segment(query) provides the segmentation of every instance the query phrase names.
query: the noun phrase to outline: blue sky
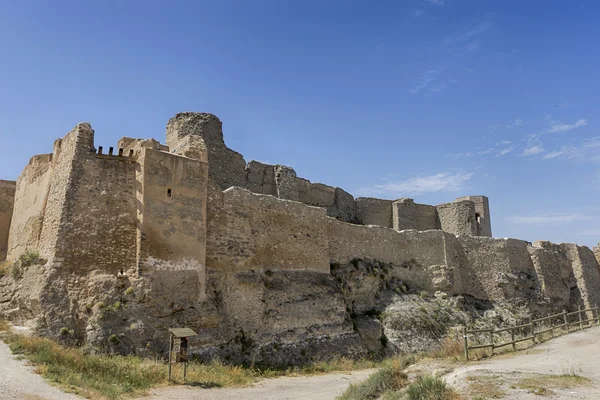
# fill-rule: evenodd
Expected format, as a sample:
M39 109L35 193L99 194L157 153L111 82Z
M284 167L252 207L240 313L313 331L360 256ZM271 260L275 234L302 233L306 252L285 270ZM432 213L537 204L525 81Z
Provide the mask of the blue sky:
M360 1L349 0L245 1L16 1L0 0L0 179L15 179L33 154L51 152L53 139L61 137L79 121L90 121L96 132L96 145L111 146L122 136L163 138L167 120L179 111L212 111L223 120L226 144L247 158L293 166L301 177L346 189L355 195L389 198L412 197L420 203L437 204L468 194L484 194L490 198L494 236L576 242L592 246L600 241L600 134L597 121L600 102L599 1L448 0Z

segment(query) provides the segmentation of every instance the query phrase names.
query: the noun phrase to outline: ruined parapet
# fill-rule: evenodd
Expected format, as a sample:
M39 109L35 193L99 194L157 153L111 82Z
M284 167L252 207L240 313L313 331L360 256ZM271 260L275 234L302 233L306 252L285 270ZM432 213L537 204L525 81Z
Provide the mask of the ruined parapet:
M336 187L334 193L334 201L333 205L327 208L327 214L341 221L352 223L357 223L357 204L353 196L339 187Z
M456 201L469 200L473 202L475 206L476 219L477 225L477 236L492 237L491 221L490 216L489 199L485 196L478 195L476 196L467 196L456 199Z
M393 201L367 197L356 198L357 218L359 224L368 225L374 225L391 228L392 226L392 202Z
M414 229L420 231L436 229L440 229L436 208L433 206L415 203L413 199L405 198L396 200L392 204L392 213L393 229L401 231L400 230Z
M278 195L275 177L275 166L266 164L256 161L250 161L245 168L246 174L247 188L255 193L266 194L276 196Z
M443 231L455 234L456 235L478 235L475 206L472 201L463 200L437 205L436 208L440 223L440 227Z
M12 216L13 214L14 200L16 188L16 182L14 181L0 180L0 261L5 260L7 255L9 234Z
M228 148L225 144L223 139L222 124L218 117L209 113L184 112L179 113L168 121L166 129L166 142L169 147L173 149L177 148L182 139L188 136L196 136L201 137L206 146L208 154L208 160L210 164L209 177L223 190L233 186L246 187L246 163L242 155Z
M594 247L593 246L593 251L596 259L599 264L600 264L600 242L599 245Z

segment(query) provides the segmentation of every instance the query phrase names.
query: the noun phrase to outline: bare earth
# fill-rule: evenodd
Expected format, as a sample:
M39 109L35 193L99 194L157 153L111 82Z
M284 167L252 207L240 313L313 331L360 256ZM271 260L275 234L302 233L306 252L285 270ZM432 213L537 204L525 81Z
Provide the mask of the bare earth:
M45 382L41 376L35 373L33 367L27 365L27 360L17 360L12 354L9 348L4 342L0 341L0 399L5 400L74 400L82 399L80 397L65 393Z
M530 349L519 353L496 357L487 361L470 364L456 369L445 377L447 382L464 393L474 396L477 394L469 391L470 387L479 384L489 388L495 386L504 394L497 398L516 399L520 400L546 398L561 399L600 399L600 327L594 327L582 331L562 336ZM567 385L557 384L550 375L561 375L563 374L575 374L592 380L581 384ZM525 378L535 379L537 387L545 388L548 392L543 396L533 393L532 389L518 388Z

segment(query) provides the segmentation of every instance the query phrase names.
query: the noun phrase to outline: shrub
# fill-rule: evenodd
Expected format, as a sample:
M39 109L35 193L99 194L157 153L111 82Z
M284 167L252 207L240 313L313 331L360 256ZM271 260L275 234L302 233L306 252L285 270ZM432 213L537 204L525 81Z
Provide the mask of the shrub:
M70 336L74 334L74 330L71 330L65 327L62 327L59 332L60 335L63 336Z
M340 400L362 400L377 399L383 394L387 392L399 390L408 384L408 380L407 376L402 370L411 361L403 359L398 359L385 366L378 371L374 373L366 380L360 383L351 385L342 395L337 398Z
M12 268L11 271L11 275L15 280L20 279L23 275L23 271L19 264L21 263L15 263Z
M22 266L30 266L40 262L41 260L38 251L29 249L26 249L25 253L19 256L19 261L21 261Z
M109 342L116 345L117 344L121 343L120 342L119 338L115 334L111 334L108 339Z

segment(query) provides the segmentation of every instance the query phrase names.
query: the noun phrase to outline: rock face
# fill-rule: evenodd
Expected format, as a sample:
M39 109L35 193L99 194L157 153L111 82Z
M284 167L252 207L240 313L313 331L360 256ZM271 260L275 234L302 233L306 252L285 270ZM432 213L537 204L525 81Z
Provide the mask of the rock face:
M388 200L354 197L341 189L300 178L292 168L246 160L224 144L221 120L208 113L179 113L167 123L167 146L152 139L121 138L116 151L109 147L108 154L94 144L94 130L85 122L54 143L53 154L34 156L15 184L0 181L0 252L5 245L8 260L0 266L0 316L63 342L87 346L90 351L118 353L165 354L167 328L188 326L200 334L192 341L193 351L202 359L218 358L232 363L290 366L338 356L357 357L434 348L455 326L475 319L518 322L529 315L600 303L600 268L592 250L582 246L492 238L487 197L475 196L437 206L418 204L411 199Z

